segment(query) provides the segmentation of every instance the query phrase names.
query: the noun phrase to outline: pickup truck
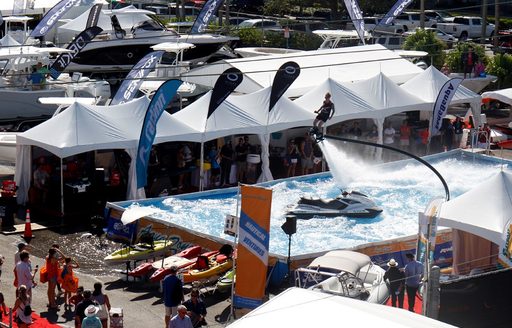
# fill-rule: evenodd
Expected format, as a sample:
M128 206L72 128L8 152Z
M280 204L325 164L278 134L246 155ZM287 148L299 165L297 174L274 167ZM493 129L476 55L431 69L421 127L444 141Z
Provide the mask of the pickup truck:
M452 23L438 23L437 28L442 31L452 35L463 41L467 40L469 38L480 38L482 31L482 18L478 17L458 16L454 18ZM485 37L487 38L492 37L494 34L495 25L487 23Z

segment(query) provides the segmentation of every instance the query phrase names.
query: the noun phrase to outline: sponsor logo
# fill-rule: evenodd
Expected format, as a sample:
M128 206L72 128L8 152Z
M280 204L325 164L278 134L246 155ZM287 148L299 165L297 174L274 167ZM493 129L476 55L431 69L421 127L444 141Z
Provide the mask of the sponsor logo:
M45 26L41 27L40 32L40 34L45 35L48 31L62 15L72 7L77 4L78 4L82 1L80 0L68 0L65 4L49 17L45 24Z
M238 74L232 73L228 73L226 76L226 77L229 81L236 82L239 80L240 75Z
M198 28L199 33L200 32L204 32L208 24L218 5L220 5L221 0L213 0L209 5L204 14L204 15L201 20L201 24Z
M395 18L397 16L407 7L408 7L410 3L412 3L413 0L406 0L401 3L393 10L392 15L387 17L384 22L386 25L391 23Z
M296 73L297 69L295 67L291 66L286 66L284 70L286 74L292 75Z
M151 57L139 68L138 68L133 76L128 77L132 79L129 84L127 88L123 94L123 100L118 103L123 104L131 99L134 92L138 90L140 80L145 77L151 68L155 66L157 61L160 56L151 55Z
M452 97L454 92L455 92L455 87L451 81L448 86L444 91L440 106L439 107L436 112L435 120L434 124L434 128L438 130L441 128L441 125L443 117L444 117L448 107L448 103Z

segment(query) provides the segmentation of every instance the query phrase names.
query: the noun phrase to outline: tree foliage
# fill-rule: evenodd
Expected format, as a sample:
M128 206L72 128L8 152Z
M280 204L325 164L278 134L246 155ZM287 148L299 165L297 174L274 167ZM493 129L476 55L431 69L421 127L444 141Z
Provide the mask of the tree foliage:
M443 63L444 63L445 55L443 51L446 47L445 43L437 38L432 30L428 30L418 29L415 33L407 37L403 46L404 50L409 50L424 51L428 53L429 58L431 58L433 65L438 68L442 67Z
M470 45L475 52L485 65L487 65L488 59L485 55L485 50L482 45L471 42L466 42L462 43L458 43L454 49L447 54L446 61L451 71L456 72L463 72L462 54L467 52Z
M486 73L487 72L498 77L498 89L504 88L508 88L512 87L512 55L508 54L496 54L495 56L489 59L486 69Z

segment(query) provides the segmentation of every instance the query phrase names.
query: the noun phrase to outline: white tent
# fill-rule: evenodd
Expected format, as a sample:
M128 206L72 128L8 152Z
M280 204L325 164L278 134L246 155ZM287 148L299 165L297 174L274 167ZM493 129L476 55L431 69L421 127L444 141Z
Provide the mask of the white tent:
M103 149L126 149L133 159L137 147L143 120L150 101L145 96L131 102L120 105L106 107L75 103L61 113L37 126L17 136L17 154L15 179L19 187L18 194L18 202L24 204L27 200L27 196L31 178L30 146L38 146L61 158L89 151ZM179 121L166 112L164 112L157 124L156 144L164 142L184 140L199 142L201 137L199 132ZM135 170L130 170L128 195L130 199L136 198L135 183Z
M431 66L422 73L414 77L400 86L403 89L428 103L434 103L442 87L449 78L438 70L433 66ZM480 106L482 97L472 91L461 85L458 88L450 104L458 104L469 103L474 117L475 119L479 119L481 110Z
M265 303L228 326L228 328L257 328L282 325L286 327L302 328L317 327L348 327L353 325L363 327L377 327L388 328L414 327L419 328L450 327L454 326L399 308L366 302L345 297L336 296L324 293L293 287L279 294Z
M260 135L262 147L262 158L263 162L262 169L266 180L272 179L268 165L268 146L270 133L299 126L309 126L315 117L312 113L303 109L285 97L280 98L270 113L268 111L271 87L267 87L257 92L246 95L231 95L217 108L211 116L207 119L208 108L211 97L211 91L182 110L172 116L196 130L201 131L202 135L201 142L203 142L225 136L237 134L256 134ZM205 156L201 155L201 160Z
M502 235L510 222L512 215L512 174L504 171L501 172L462 195L443 204L439 216L439 225L453 228L465 231L479 236L499 245L503 239Z
M498 90L494 91L490 91L482 93L481 97L484 99L489 98L498 100L511 106L512 106L512 87L507 89Z
M330 77L338 81L354 81L366 79L373 76L379 72L383 73L396 83L401 84L420 73L422 69L379 44L363 46L318 50L296 53L267 56L226 60L192 70L182 75L183 80L207 86L213 88L218 76L228 68L237 67L244 75L244 80L236 90L243 93L250 93L271 85L276 72L285 62L292 61L296 62L301 69L301 73L288 90L285 95L289 97L299 97L319 84L317 83Z
M512 222L511 216L512 212L512 174L501 170L501 172L462 195L443 204L439 214L439 225L454 228L453 241L453 255L454 261L453 265L455 273L464 273L464 267L469 269L494 263L497 252L505 265L512 266L510 250L506 245L510 242L511 237L509 232ZM458 233L457 229L470 234ZM500 247L500 251L496 252L496 245ZM470 235L478 236L486 240L475 237Z

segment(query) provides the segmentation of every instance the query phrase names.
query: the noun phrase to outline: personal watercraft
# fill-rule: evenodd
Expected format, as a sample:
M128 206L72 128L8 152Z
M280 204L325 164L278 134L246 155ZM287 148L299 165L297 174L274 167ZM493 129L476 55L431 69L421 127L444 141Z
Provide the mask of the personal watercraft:
M294 215L299 219L310 219L315 216L332 217L342 216L358 218L373 218L380 214L382 210L375 202L362 193L355 191L348 192L344 191L340 196L330 199L312 198L302 197L296 205L286 213L289 215Z

